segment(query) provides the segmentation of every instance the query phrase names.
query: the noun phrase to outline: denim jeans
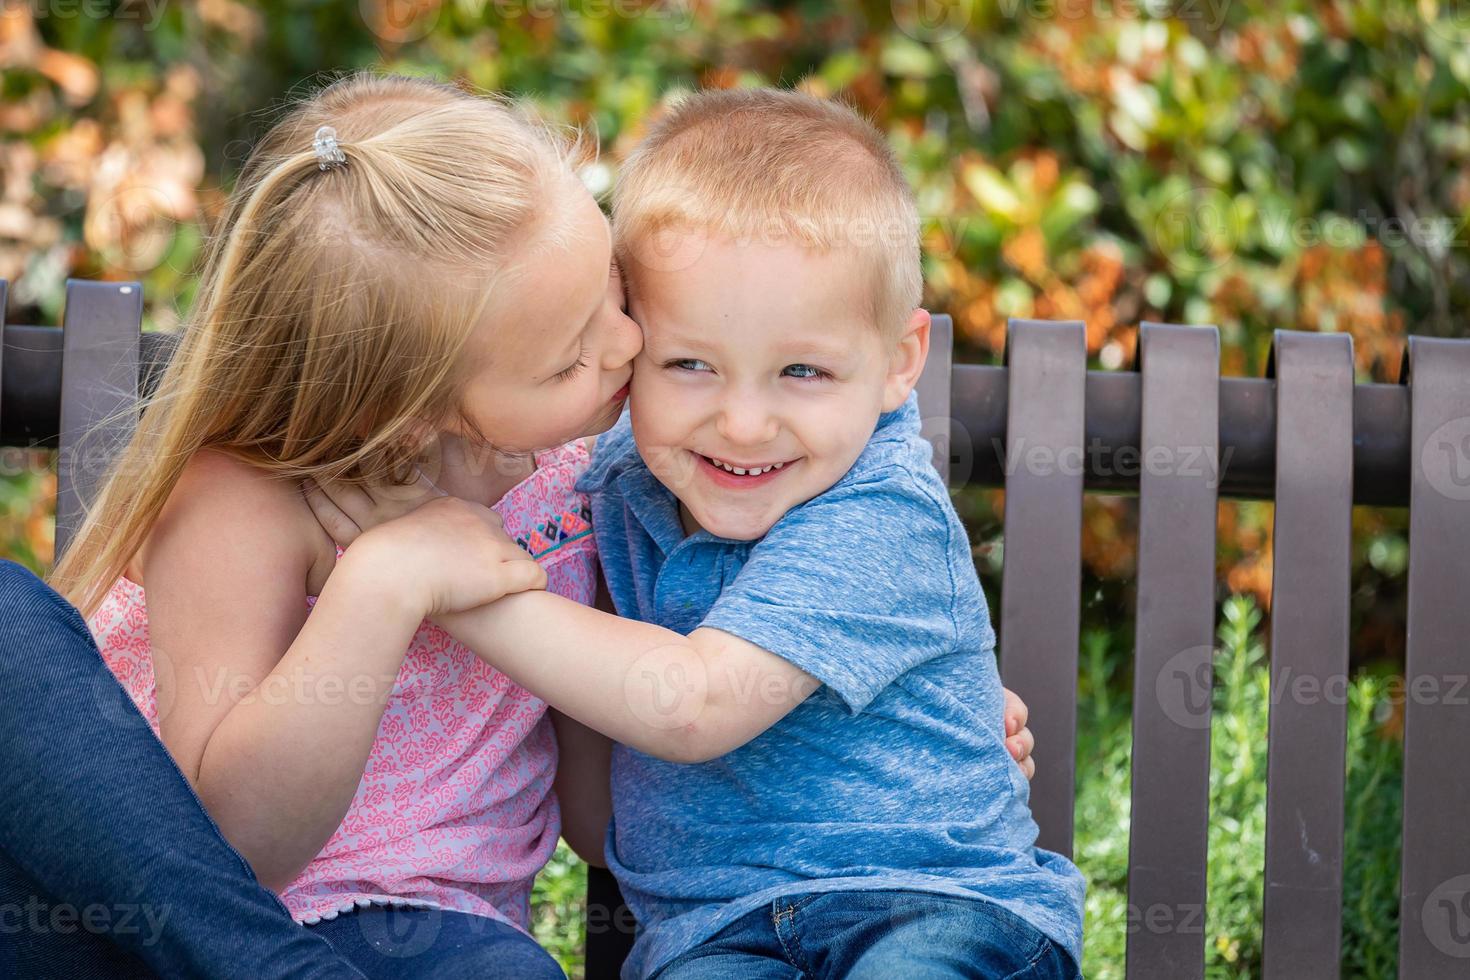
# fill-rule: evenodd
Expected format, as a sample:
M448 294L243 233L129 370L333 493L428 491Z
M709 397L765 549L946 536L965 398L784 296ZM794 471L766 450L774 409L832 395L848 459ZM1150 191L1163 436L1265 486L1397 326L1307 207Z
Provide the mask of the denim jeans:
M415 980L421 978L444 980L565 980L565 975L554 959L533 940L509 925L487 917L436 909L387 908L372 906L306 927L325 938L371 980Z
M709 939L670 962L655 974L657 980L828 980L891 980L950 980L955 977L995 980L1072 980L1081 976L1068 954L1018 916L992 903L951 896L894 890L827 892L788 896L746 914Z
M521 968L529 962L560 972L551 958L526 936L487 918L442 912L419 912L412 958L391 953L407 917L370 907L309 929L294 923L279 897L259 884L246 860L226 841L173 760L103 661L80 613L21 565L0 560L0 977L92 977L327 978L463 975L463 964L474 958L478 977L540 975ZM489 969L491 963L507 965L505 974Z

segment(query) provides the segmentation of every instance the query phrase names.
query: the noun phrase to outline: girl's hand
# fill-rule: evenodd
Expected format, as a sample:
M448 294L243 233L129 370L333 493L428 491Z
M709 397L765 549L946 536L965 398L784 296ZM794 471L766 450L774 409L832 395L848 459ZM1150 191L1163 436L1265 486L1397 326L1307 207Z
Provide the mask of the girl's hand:
M345 549L364 532L410 513L432 499L449 495L432 483L420 470L414 482L406 485L363 488L346 484L320 485L309 479L303 482L304 495L320 525L336 543Z
M1028 780L1034 777L1035 764L1031 756L1034 745L1034 738L1027 725L1029 713L1026 705L1015 693L1008 689L1004 689L1005 698L1004 715L1007 748L1023 770Z
M509 594L546 588L546 572L505 533L500 516L490 509L449 495L432 499L408 513L362 533L349 553L354 559L366 551L368 562L385 569L409 590L416 590L425 617L431 618L489 604Z

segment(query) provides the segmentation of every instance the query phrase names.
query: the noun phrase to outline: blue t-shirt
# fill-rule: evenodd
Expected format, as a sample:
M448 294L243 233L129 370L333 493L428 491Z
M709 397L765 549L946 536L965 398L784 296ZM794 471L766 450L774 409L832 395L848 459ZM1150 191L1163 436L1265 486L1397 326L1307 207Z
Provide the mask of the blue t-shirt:
M1028 807L1029 783L1004 746L1003 694L994 656L994 636L966 534L922 439L916 398L899 408L882 416L867 446L847 474L829 490L790 510L757 542L739 542L682 530L676 498L650 472L634 446L628 415L601 439L578 489L588 492L607 586L619 614L687 634L702 626L724 630L788 660L821 682L820 688L763 734L719 759L699 764L670 764L619 744L613 752L613 817L605 855L641 928L623 975L643 977L744 914L783 895L838 890L905 889L988 900L1018 914L1081 961L1084 879L1068 859L1034 846L1037 829Z

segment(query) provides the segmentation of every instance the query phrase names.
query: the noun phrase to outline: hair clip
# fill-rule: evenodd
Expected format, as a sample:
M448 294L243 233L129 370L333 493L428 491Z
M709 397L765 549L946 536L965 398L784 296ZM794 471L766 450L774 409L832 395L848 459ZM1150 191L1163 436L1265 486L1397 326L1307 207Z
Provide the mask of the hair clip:
M336 165L346 163L346 158L338 143L335 129L330 126L320 126L315 134L312 146L317 158L319 170L325 171Z

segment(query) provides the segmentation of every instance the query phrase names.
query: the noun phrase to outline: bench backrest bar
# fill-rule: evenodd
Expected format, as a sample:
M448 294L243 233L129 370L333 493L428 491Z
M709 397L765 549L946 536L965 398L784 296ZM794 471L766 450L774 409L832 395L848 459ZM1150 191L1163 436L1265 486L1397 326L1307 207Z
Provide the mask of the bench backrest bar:
M953 484L1005 486L1005 547L999 619L1001 668L1008 684L1030 704L1040 769L1030 791L1041 845L1066 854L1072 849L1082 493L1086 490L1135 491L1140 495L1129 895L1128 977L1176 980L1204 973L1211 660L1215 631L1215 526L1218 495L1275 498L1263 969L1268 978L1337 976L1341 927L1345 734L1346 689L1352 503L1410 505L1400 970L1405 977L1461 977L1470 954L1470 709L1465 706L1470 615L1470 341L1410 338L1399 385L1353 385L1351 340L1343 336L1278 331L1266 379L1219 378L1219 334L1212 328L1143 324L1137 371L1088 372L1081 324L1013 321L1003 367L953 365L950 318L935 316L929 365L919 385L921 412L939 466ZM58 554L132 421L125 412L177 343L173 335L141 334L139 284L69 282L64 329L0 325L0 445L58 445ZM594 872L589 912L589 977L612 976L628 941L608 878Z
M1269 715L1263 954L1263 978L1270 980L1336 976L1340 957L1343 833L1351 555L1353 351L1348 336L1277 332L1269 372L1277 379L1277 443L1294 448L1278 460L1275 496L1270 650L1272 691L1307 694L1273 698Z
M1058 747L1046 753L1048 764L1038 769L1032 789L1032 808L1040 830L1039 845L1070 856L1073 821L1074 754L1068 749L1076 741L1076 684L1056 684L1057 677L1076 677L1080 627L1082 478L1080 467L1053 474L1048 467L1027 465L1028 459L1065 460L1082 449L1086 358L1085 330L1080 322L1042 325L1017 323L1007 346L1008 402L1007 458L1019 462L1008 478L1003 519L1004 546L1001 599L1001 667L1008 685L1025 699L1031 711L1030 727L1041 745Z
M1465 684L1470 668L1470 342L1411 337L1402 378L1409 388L1412 411L1413 466L1410 508L1403 796L1403 855L1401 889L1400 976L1426 979L1470 976L1470 691Z
M1142 458L1147 462L1141 473L1133 705L1132 793L1128 901L1142 927L1129 930L1127 941L1128 971L1132 977L1174 980L1203 977L1208 809L1210 678L1215 629L1215 535L1217 498L1213 467L1218 456L1218 337L1214 330L1144 323L1139 336L1142 383Z

